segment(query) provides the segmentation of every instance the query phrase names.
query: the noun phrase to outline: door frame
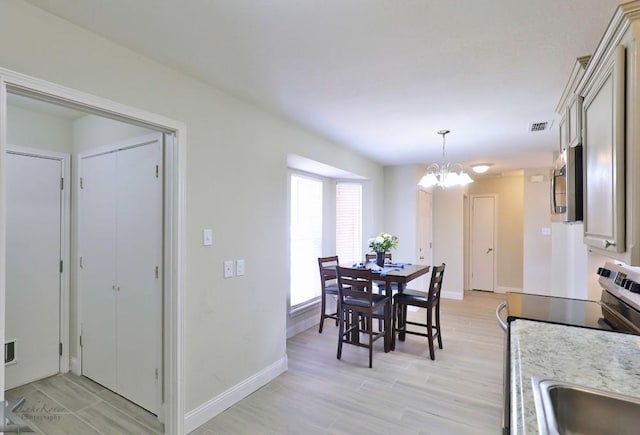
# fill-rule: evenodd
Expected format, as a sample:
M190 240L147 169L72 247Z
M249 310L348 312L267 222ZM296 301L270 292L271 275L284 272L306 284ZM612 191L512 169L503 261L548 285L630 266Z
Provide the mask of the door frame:
M61 373L69 371L69 348L70 344L69 335L70 307L70 274L71 270L70 255L70 237L71 233L70 218L71 211L70 192L71 181L70 166L71 157L70 153L65 153L11 144L7 144L4 154L8 153L38 158L50 159L60 161L62 168L63 186L61 198L61 232L60 253L63 266L60 274L59 315L59 341L62 345L62 352L59 356L59 369ZM3 185L5 172L3 170Z
M165 433L182 434L184 429L184 302L186 233L185 198L187 129L184 123L159 115L9 70L0 67L0 315L4 316L5 309L6 245L6 230L5 153L7 146L7 93L10 92L137 125L163 132L168 139L165 152L165 217L164 240L165 251L164 258L165 306L163 314L163 327L166 339L163 350L164 372L164 401L163 406ZM0 370L0 399L4 399L4 370ZM0 322L0 341L4 342L5 336L4 322Z
M498 251L497 242L497 221L498 199L498 194L474 194L469 196L469 210L470 214L469 225L469 288L472 289L473 280L471 276L473 272L474 265L473 246L474 241L473 226L474 214L473 210L474 204L474 199L484 197L488 197L493 198L493 251L494 255L493 268L493 287L492 292L495 292L497 285L497 255Z

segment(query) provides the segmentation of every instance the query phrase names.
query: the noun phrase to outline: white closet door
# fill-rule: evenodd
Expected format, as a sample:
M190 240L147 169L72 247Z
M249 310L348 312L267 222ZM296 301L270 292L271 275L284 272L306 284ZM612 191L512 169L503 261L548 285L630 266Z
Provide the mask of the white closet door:
M108 388L115 390L117 385L116 376L116 320L115 316L116 304L116 194L116 153L111 153L85 158L82 162L80 226L80 255L82 259L79 288L82 293L82 373Z
M6 158L7 229L6 252L6 328L5 337L7 341L15 340L16 363L5 366L5 387L9 389L59 372L59 343L61 232L61 213L62 201L61 190L62 164L59 160L8 153Z
M162 220L163 216L162 189L162 148L160 139L153 143L117 152L117 279L119 290L117 294L117 353L118 393L156 414L160 406L161 353L162 333L161 317L162 311Z

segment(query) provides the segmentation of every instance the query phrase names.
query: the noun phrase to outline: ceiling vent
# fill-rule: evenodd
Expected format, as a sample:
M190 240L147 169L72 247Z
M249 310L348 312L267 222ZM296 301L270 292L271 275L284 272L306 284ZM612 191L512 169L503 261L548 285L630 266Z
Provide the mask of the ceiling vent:
M529 131L532 132L536 132L545 131L550 129L553 123L553 121L541 121L543 122L539 122L531 123L529 126Z

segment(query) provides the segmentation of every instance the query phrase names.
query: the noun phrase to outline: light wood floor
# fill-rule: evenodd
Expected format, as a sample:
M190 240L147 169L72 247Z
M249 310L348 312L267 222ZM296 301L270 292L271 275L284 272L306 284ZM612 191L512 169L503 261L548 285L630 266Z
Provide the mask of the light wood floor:
M16 414L24 420L37 434L54 435L62 434L85 435L123 435L127 434L146 435L155 435L164 433L163 426L154 415L87 378L69 373L50 377L7 391L5 395L5 400L12 401L24 398L25 402L16 410Z
M372 369L368 368L367 349L344 345L342 360L336 360L337 329L333 323L327 321L322 335L314 327L288 340L287 350L289 370L265 386L198 428L192 435L255 434L408 434L501 434L503 341L505 336L495 321L495 308L504 299L504 295L467 290L463 301L441 300L443 350L436 348L435 361L429 359L426 338L409 335L404 343L398 342L395 352L384 354L381 341L377 342ZM425 311L409 312L410 317L424 317Z

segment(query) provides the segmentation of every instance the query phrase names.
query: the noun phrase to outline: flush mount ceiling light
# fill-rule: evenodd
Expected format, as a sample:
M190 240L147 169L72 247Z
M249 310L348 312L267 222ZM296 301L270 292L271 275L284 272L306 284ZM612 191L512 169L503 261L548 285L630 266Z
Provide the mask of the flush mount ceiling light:
M475 164L471 165L472 170L476 173L482 174L483 173L487 172L492 165L491 163L478 163L480 164Z
M458 163L444 163L445 155L445 135L451 132L448 130L441 130L436 133L442 136L442 148L443 162L441 165L434 163L428 166L425 174L418 184L423 187L427 187L438 186L442 188L457 186L464 186L474 181L464 170L462 165Z

